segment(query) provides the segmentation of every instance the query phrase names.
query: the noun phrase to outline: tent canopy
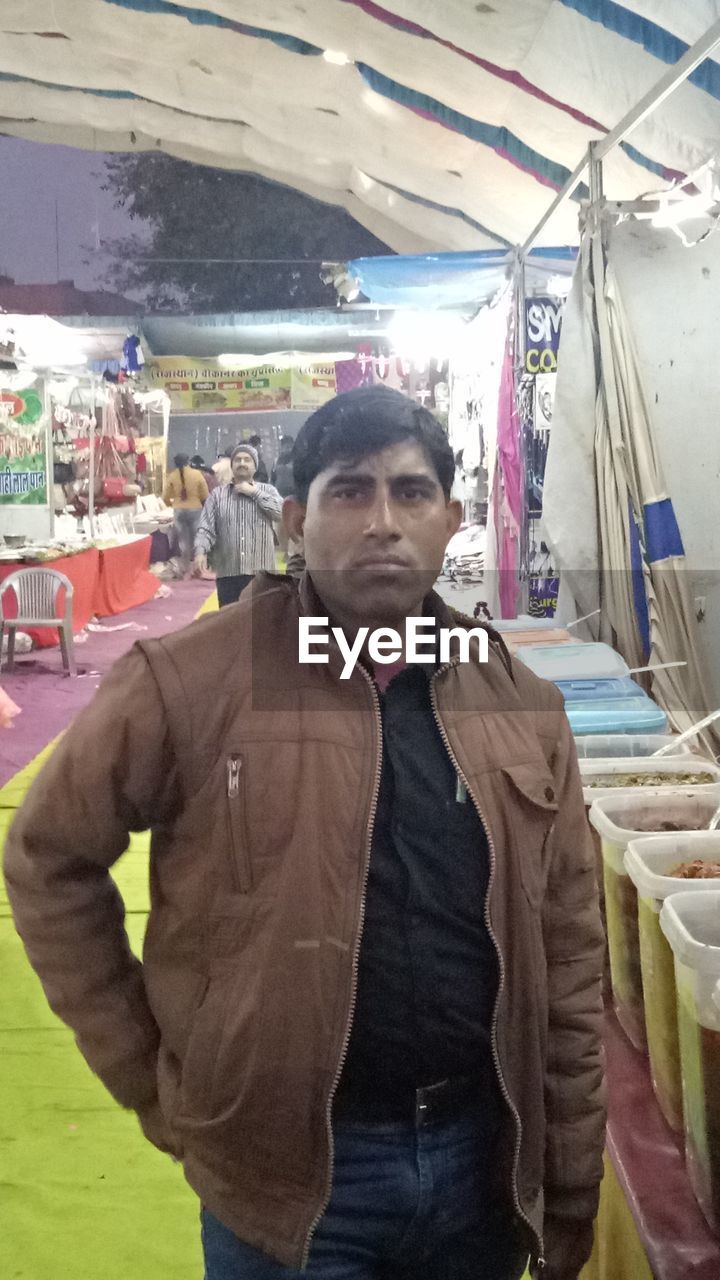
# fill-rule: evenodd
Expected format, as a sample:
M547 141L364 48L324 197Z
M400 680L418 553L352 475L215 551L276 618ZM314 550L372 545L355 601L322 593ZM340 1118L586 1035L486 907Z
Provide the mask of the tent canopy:
M310 5L280 0L47 0L0 0L0 131L16 136L102 150L158 149L188 160L261 174L346 209L399 253L505 248L523 241L584 153L589 139L600 137L620 119L718 16L714 0L501 0L477 4L470 0L314 0ZM720 64L711 57L606 160L605 190L612 199L633 198L697 167L713 154L720 131ZM583 187L546 224L541 244L571 244L577 242L577 206Z

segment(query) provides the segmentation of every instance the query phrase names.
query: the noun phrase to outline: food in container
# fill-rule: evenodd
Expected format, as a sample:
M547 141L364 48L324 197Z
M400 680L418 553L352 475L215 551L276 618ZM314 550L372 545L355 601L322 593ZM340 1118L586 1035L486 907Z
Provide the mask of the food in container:
M624 857L629 842L644 833L661 833L668 830L688 831L706 828L718 804L718 787L705 788L622 791L605 796L593 802L589 817L601 840L606 921L613 1004L619 1021L629 1039L640 1050L646 1049L646 1038L638 918L637 891L625 868Z
M670 877L693 881L700 880L717 879L720 875L720 861L706 863L699 859L694 859L693 861L683 863L669 873Z
M715 997L720 976L720 891L711 892L683 891L666 899L660 915L661 927L673 950L677 993L677 1007L687 1167L692 1187L707 1220L714 1230L720 1230L720 1008Z
M579 761L580 772L587 806L591 805L598 796L615 793L621 790L631 792L646 788L652 789L703 786L720 788L720 766L713 761L696 759L683 755L676 757L668 756L655 760L648 758L635 759L630 757L584 759Z
M678 786L695 786L712 784L716 779L709 772L691 772L684 768L675 774L654 772L643 773L637 772L613 773L605 773L586 781L584 785L590 789L605 788L620 788Z
M688 832L677 835L644 836L630 842L625 855L625 867L637 891L639 938L646 1031L653 1087L662 1112L672 1128L681 1130L683 1121L674 960L671 947L660 927L660 912L665 899L681 891L714 892L720 890L720 832ZM693 868L697 877L691 881L680 881L677 874L681 868Z

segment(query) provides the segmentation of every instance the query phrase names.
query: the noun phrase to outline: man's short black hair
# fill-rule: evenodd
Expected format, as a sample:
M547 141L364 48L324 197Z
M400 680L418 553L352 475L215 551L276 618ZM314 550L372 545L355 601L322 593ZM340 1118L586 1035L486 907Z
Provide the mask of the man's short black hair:
M339 460L358 461L404 440L413 439L423 448L434 468L445 497L449 499L454 478L454 457L446 436L439 422L429 411L398 391L384 386L360 387L335 397L313 413L299 431L295 444L293 462L296 496L300 502L306 503L311 484L318 475Z

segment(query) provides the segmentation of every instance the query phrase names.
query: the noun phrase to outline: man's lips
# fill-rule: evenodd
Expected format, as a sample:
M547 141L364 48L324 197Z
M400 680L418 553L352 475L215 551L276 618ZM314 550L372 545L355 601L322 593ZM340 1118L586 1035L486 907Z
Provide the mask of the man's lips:
M378 554L372 557L367 557L355 564L353 568L360 569L385 570L407 569L411 568L410 564L405 560L400 557L389 555Z

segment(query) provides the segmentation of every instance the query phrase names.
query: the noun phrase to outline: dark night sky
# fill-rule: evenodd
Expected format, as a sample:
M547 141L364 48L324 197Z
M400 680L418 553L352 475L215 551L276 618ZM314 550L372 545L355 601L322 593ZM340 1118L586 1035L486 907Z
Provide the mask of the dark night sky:
M13 138L0 138L0 173L2 177L0 200L0 272L14 277L18 283L53 282L58 278L56 252L55 205L58 201L60 254L60 279L73 279L80 288L104 287L101 258L92 254L97 238L110 239L136 228L121 211L114 209L110 195L102 191L103 154L29 142ZM85 257L90 257L90 266L82 265Z

